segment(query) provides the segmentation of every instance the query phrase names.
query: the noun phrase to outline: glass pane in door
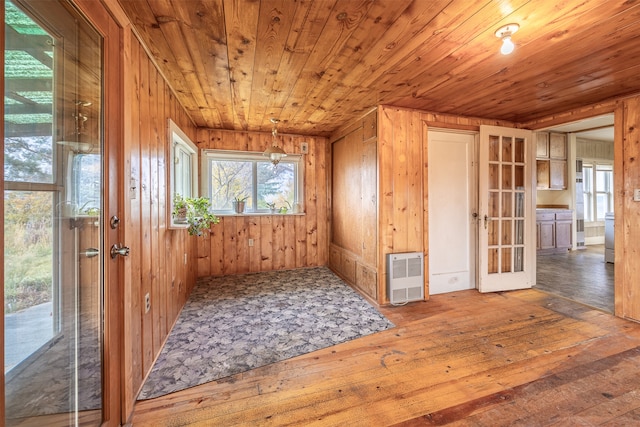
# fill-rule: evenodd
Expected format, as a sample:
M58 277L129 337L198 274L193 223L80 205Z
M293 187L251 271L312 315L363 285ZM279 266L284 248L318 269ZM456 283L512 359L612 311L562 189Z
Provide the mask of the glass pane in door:
M100 425L102 417L102 256L102 149L101 38L68 3L43 0L5 1L5 161L4 166L5 188L4 256L5 262L4 292L5 340L5 425Z
M509 273L523 271L524 239L524 139L493 135L489 137L490 146L489 163L488 167L489 175L488 215L485 219L488 231L488 274Z

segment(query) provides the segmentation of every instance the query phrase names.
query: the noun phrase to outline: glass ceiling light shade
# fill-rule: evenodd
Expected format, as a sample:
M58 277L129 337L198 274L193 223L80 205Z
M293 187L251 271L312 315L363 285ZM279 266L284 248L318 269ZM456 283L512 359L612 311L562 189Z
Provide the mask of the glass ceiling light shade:
M277 146L277 133L278 135L277 126L279 120L271 117L271 121L274 125L272 131L273 141L272 146L268 148L264 151L263 155L269 158L274 167L281 161L281 159L287 156L286 152L281 148Z
M495 36L501 39L503 43L500 50L501 54L506 55L512 53L515 47L511 37L519 28L519 24L512 23L504 26L500 28L495 32Z

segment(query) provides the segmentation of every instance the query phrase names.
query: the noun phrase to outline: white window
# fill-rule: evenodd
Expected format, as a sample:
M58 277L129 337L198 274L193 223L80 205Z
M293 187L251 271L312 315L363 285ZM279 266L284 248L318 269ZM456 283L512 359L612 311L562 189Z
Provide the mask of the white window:
M196 146L182 130L169 118L169 137L170 149L169 170L170 179L168 199L169 213L169 217L172 218L174 196L178 195L184 197L197 197L198 163L198 150ZM177 225L172 221L171 227L175 227Z
M203 195L210 198L213 211L218 214L233 213L232 201L245 199L245 213L269 213L275 209L281 212L293 212L292 208L303 201L303 189L304 163L301 155L294 155L290 154L275 167L271 162L260 153L217 150L206 150L203 157Z
M585 215L585 222L604 221L606 212L613 212L613 168L611 164L592 162L583 164L583 191Z

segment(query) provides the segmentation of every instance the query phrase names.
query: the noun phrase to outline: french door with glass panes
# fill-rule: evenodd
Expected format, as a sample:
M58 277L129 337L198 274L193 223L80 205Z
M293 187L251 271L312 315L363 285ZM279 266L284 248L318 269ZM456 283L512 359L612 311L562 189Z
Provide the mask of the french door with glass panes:
M527 130L487 126L481 126L480 135L479 172L479 251L478 255L479 269L479 280L478 289L482 292L487 292L529 288L533 285L535 278L535 198L531 159L533 159L532 132Z

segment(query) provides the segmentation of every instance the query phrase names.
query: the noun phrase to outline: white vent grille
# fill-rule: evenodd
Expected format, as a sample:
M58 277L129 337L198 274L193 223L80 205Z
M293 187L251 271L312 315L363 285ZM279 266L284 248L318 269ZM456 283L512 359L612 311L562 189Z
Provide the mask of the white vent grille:
M423 254L420 252L407 253L387 254L387 289L388 295L392 304L399 304L424 299L424 269Z

